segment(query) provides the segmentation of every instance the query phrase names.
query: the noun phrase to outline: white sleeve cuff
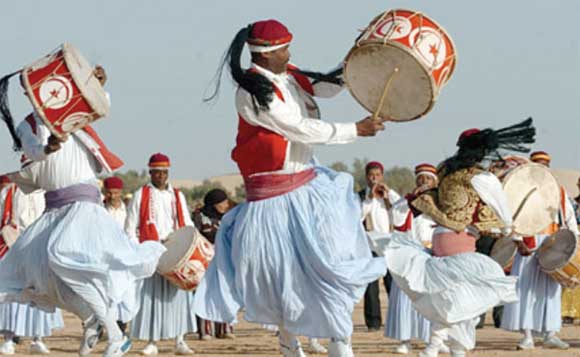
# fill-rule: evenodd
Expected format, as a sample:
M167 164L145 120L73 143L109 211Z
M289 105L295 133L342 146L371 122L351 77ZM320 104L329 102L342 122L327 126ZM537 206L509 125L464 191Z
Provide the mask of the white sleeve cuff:
M356 123L336 123L336 137L337 141L344 142L352 142L356 140L357 136L357 132Z

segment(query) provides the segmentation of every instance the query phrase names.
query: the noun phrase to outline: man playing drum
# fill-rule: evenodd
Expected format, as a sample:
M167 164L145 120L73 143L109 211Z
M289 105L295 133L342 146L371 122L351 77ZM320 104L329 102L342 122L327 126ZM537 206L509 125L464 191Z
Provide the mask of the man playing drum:
M141 308L132 321L130 331L131 337L149 342L143 350L142 355L158 355L156 341L168 339L175 339L175 355L188 355L193 353L184 340L184 334L197 331L195 311L193 309L193 293L179 289L157 272L152 277L144 281L140 302ZM143 243L149 241L163 242L174 231L185 226L195 226L191 220L185 197L182 192L172 187L168 182L170 163L169 157L161 153L156 153L150 157L148 164L151 182L136 191L129 206L126 224L126 233L136 242Z
M244 178L248 198L225 215L216 238L216 255L195 295L195 312L203 318L214 321L235 322L239 310L245 309L245 319L251 322L279 326L280 348L284 356L304 356L296 335L330 338L329 356L354 356L350 341L353 328L351 315L355 304L362 298L367 284L386 274L384 259L372 258L361 220L360 202L353 191L353 177L317 165L313 157L313 145L350 143L360 136L372 136L384 128L381 120L364 119L356 123L327 123L319 120L318 109L312 96L332 96L340 91L341 86L330 83L310 80L289 64L291 34L285 26L276 20L258 21L239 31L228 50L225 60L238 87L236 94L236 107L239 117L237 141L232 154ZM240 66L241 54L247 41L252 57L252 67L246 71Z
M439 185L437 189L424 192L410 202L411 207L428 215L437 223L432 240L432 251L425 250L424 246L400 233L395 233L387 240L383 252L394 281L413 302L415 309L431 321L430 343L420 355L429 357L437 356L444 340L448 337L452 356L463 356L475 346L475 328L480 314L495 305L517 301L515 278L505 276L501 267L489 257L475 252L475 243L479 235L485 232L511 235L512 217L505 194L498 178L483 169L479 164L485 159L496 157L499 149L507 149L523 151L529 150L523 144L533 142L535 130L531 125L531 119L514 126L498 130L488 129L472 129L464 131L457 142L458 150L455 155L445 160L439 167Z
M9 303L0 305L0 331L4 332L5 343L0 348L0 355L12 355L16 353L14 339L18 336L34 338L30 346L30 354L49 354L50 351L41 338L51 335L53 329L58 329L64 327L61 311L57 309L51 314L26 304ZM26 195L14 184L10 184L0 191L0 216L2 220L0 224L0 229L10 225L15 228L17 233L21 233L42 214L45 208L43 191L39 191ZM0 260L6 252L6 247L0 247ZM0 234L0 241L4 238Z
M560 330L562 321L561 314L561 306L562 288L559 282L541 270L540 264L534 253L550 235L556 233L561 226L570 229L577 237L579 232L572 206L565 191L560 189L560 211L556 213L552 224L541 234L529 237L515 237L518 249L510 275L518 276L517 288L519 301L505 306L503 315L502 328L515 331L523 331L524 337L518 345L518 349L526 350L535 348L532 332L542 335L544 339L543 348L550 348L565 349L569 348L569 344L560 340L556 334ZM534 162L548 167L551 159L547 153L540 151L531 154L530 159Z
M93 129L89 125L69 135L61 135L62 139L57 138L40 118L37 112L31 114L15 128L11 118L2 111L3 118L10 128L15 148L22 150L31 163L12 176L25 193L42 188L45 192L46 210L18 239L0 263L0 301L32 302L50 312L57 306L72 312L84 322L84 332L79 355L88 355L98 339L99 324L107 329L109 341L104 356L122 356L130 347L130 341L124 337L116 324L117 312L114 307L123 302L134 313L138 307L133 298L141 280L152 275L160 257L165 250L161 244L154 242L144 245L138 245L131 241L103 207L98 186L97 174L114 170L123 165L122 161L109 151ZM97 75L103 84L106 77L102 68Z

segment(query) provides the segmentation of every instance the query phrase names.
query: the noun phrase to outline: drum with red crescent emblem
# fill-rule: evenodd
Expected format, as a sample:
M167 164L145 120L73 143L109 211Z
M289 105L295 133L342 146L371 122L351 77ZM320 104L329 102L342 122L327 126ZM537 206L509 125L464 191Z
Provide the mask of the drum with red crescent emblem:
M21 73L21 81L33 106L40 117L54 135L61 138L64 134L76 131L91 122L108 115L109 111L109 101L103 88L93 72L94 69L75 47L66 43L53 52L23 69Z
M372 113L377 113L381 117L389 118L395 121L406 121L416 119L430 111L441 91L452 75L456 64L456 51L452 39L441 26L424 14L410 10L397 9L386 12L374 18L358 39L346 57L344 64L344 77L350 91L354 97L361 105Z
M158 272L173 284L179 288L188 291L195 290L201 281L214 254L214 250L213 245L194 228L188 226L175 231L167 239L164 243L167 250L160 259L157 269Z

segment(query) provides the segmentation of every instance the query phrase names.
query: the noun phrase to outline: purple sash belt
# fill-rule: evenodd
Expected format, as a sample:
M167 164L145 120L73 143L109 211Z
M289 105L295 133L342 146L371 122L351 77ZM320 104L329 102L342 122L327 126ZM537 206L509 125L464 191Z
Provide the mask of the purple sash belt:
M47 192L45 194L46 206L46 210L55 209L77 202L91 202L100 205L101 199L99 190L95 186L88 184L77 184L56 190Z

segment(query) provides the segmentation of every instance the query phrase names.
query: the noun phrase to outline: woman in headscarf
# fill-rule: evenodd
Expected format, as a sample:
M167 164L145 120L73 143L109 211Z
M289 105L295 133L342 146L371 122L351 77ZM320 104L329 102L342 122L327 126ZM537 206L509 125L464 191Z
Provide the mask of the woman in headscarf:
M214 244L216 234L219 228L220 223L223 216L234 204L228 197L224 190L215 188L209 191L204 197L204 205L200 209L196 209L192 215L192 219L196 227L204 237ZM232 326L226 323L222 323L214 322L215 336L218 338L235 338ZM206 340L211 338L212 334L212 322L202 319L198 316L197 322L199 327L198 331L200 339Z

